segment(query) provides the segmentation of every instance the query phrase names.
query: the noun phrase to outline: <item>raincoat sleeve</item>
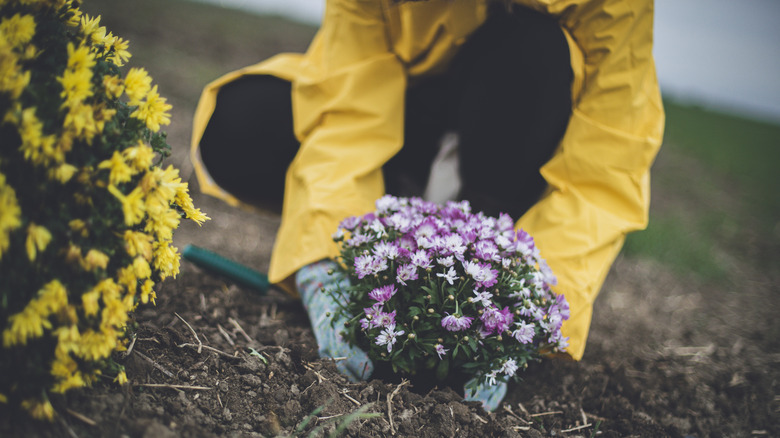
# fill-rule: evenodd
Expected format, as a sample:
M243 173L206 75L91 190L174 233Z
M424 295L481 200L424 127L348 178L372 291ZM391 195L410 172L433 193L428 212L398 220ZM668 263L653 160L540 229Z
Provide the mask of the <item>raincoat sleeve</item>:
M534 237L538 247L559 280L555 291L566 296L571 308L571 318L563 324L563 335L569 337L568 354L578 361L583 355L592 315L593 303L614 260L621 248L627 233L645 228L648 220L649 200L649 171L662 141L664 115L652 55L653 3L649 0L560 1L552 0L517 0L526 5L557 17L582 55L581 62L574 62L575 76L582 76L575 97L572 116L558 151L540 171L550 186L547 194L518 221L517 226L524 229Z
M375 200L384 194L384 184L381 169L384 163L401 149L406 75L401 63L391 51L383 17L383 3L375 0L330 0L327 4L321 27L305 56L293 84L292 95L295 133L302 146L287 172L281 225L273 251L268 279L292 291L290 279L297 269L312 262L336 255L337 248L331 238L342 218L373 210Z

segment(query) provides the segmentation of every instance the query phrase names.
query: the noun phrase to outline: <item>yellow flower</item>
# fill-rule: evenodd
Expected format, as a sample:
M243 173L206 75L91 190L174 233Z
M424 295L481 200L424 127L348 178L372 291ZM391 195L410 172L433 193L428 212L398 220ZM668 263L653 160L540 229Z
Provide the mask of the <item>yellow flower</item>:
M70 243L67 250L65 254L65 261L73 264L77 263L81 263L82 256L80 247L72 243Z
M124 65L132 56L128 50L129 45L128 41L121 39L123 38L116 37L112 45L113 52L115 53L108 59L116 65L120 67Z
M148 279L144 281L141 287L141 293L140 297L143 304L147 304L150 300L154 303L156 295L153 289L154 283L152 280Z
M119 269L117 273L117 279L118 283L126 288L129 294L135 294L137 289L138 284L138 280L135 275L135 271L132 265Z
M53 334L58 338L57 353L61 351L64 353L77 351L79 339L80 339L80 333L76 324L70 324L72 325L62 326L56 329Z
M168 240L172 239L173 230L179 227L180 220L180 216L178 212L166 205L162 204L151 204L147 203L148 219L144 231L155 233L156 237L161 240Z
M119 385L123 385L129 382L128 381L126 374L124 370L118 373L116 379L115 377L114 382L118 383Z
M110 33L109 34L104 26L100 26L90 35L91 41L93 47L103 45L104 47L111 44L112 40Z
M96 249L90 249L82 261L82 266L85 270L90 271L98 268L102 269L106 269L109 261L109 257L104 253Z
M67 50L68 55L67 66L67 70L76 71L90 71L96 65L96 61L90 50L90 47L86 45L80 45L77 49L72 43L68 43Z
M46 163L52 159L54 154L53 143L53 139L44 137L43 132L43 123L36 117L36 108L25 108L21 113L21 118L19 128L19 134L22 140L21 151L26 159L36 164Z
M76 7L69 7L68 12L72 14L65 23L66 25L74 28L78 27L80 23L80 19L82 18L82 11Z
M153 266L160 274L162 280L170 276L175 278L179 272L180 266L180 256L177 251L177 248L171 245L170 241L163 241L154 243L154 257Z
M117 299L119 298L121 290L119 285L111 278L106 278L108 279L101 280L93 289L98 292L103 299L105 301Z
M152 148L141 141L137 145L132 147L126 148L122 153L127 161L132 164L134 168L140 171L148 169L152 164L155 156L155 152Z
M203 213L200 209L195 208L192 200L188 192L188 183L183 183L183 187L176 192L175 201L178 206L183 210L187 218L194 221L200 226L204 221L211 219Z
M65 128L78 138L86 140L88 144L91 144L92 140L99 130L98 125L95 119L95 109L92 105L84 104L79 104L70 107L63 124Z
M129 100L129 104L134 106L139 104L142 98L148 94L151 88L151 79L145 69L141 68L131 68L128 72L124 80L125 88L125 93Z
M91 17L87 14L85 14L81 17L80 24L81 30L85 37L89 37L99 29L100 23L101 16Z
M21 58L26 61L31 60L35 58L39 55L39 51L38 50L34 45L30 44L23 50L25 51L21 54Z
M18 99L25 88L29 83L31 76L31 71L25 71L20 67L18 56L12 52L11 47L0 43L0 91L9 92L12 99ZM6 119L9 115L8 113L5 115ZM0 42L3 42L2 38L0 38Z
M55 168L49 170L49 177L58 181L63 184L67 183L73 176L78 170L78 168L70 164L66 163L62 163Z
M0 393L0 403L7 404L8 402L7 396L4 394Z
M124 91L124 86L121 79L117 76L109 75L105 75L103 78L103 85L106 91L106 95L111 98L119 98Z
M26 248L29 260L34 262L38 251L44 251L48 245L52 238L51 233L44 227L31 223L28 227L28 233L26 241Z
M57 78L63 88L61 96L64 100L62 106L71 108L80 104L87 98L93 95L91 84L92 74L91 70L65 70L62 76Z
M139 103L138 108L130 116L143 121L151 131L156 132L160 131L160 125L169 125L171 121L169 112L173 107L166 103L166 99L160 96L157 91L156 84L147 95L144 101Z
M59 343L55 351L55 358L52 363L51 372L52 376L63 378L75 373L78 369L78 365L71 356L69 350L60 348Z
M80 219L74 219L69 221L68 225L70 229L74 232L78 234L82 237L86 237L89 235L89 231L84 220Z
M11 316L8 320L9 326L3 332L3 347L9 348L15 345L22 345L26 344L28 339L38 338L42 336L44 329L51 329L51 323L35 309L34 303L32 302L20 312Z
M99 169L110 169L109 178L109 183L112 185L116 185L130 181L136 172L134 169L127 165L122 155L119 151L115 151L110 159L102 161L98 166Z
M179 174L179 170L170 165L165 170L156 167L147 172L140 184L146 191L150 193L147 199L147 211L160 211L169 207L174 200L177 193L182 190L186 189L187 183L182 183Z
M133 257L138 255L142 256L147 260L151 260L152 256L152 245L153 237L147 234L138 231L126 230L123 237L124 237L126 250L129 255Z
M85 381L82 376L82 372L77 371L73 373L65 376L54 384L51 388L52 392L57 393L63 393L70 389L83 387L87 385Z
M46 284L38 293L38 298L30 302L29 306L33 306L42 317L46 317L59 311L63 308L67 306L68 302L67 290L59 280L55 279Z
M48 400L32 399L26 399L21 402L21 407L30 413L33 418L40 420L52 420L54 417L54 411L52 405Z
M11 186L6 184L6 177L0 172L0 260L2 260L3 253L7 250L10 245L10 241L9 236L10 232L21 226L21 210L17 201L16 195L14 190Z
M82 333L79 343L78 356L84 359L91 360L97 360L109 357L117 343L118 333L112 328L104 328L99 332L89 329Z
M125 219L125 224L128 226L133 226L142 220L145 214L145 205L143 201L143 192L140 187L136 187L131 193L125 196L113 185L109 185L108 188L109 192L115 196L121 202Z
M138 280L142 280L151 277L151 269L149 264L143 257L139 256L134 259L133 263L133 267L135 275Z
M29 42L35 34L36 24L33 15L21 15L17 13L13 16L9 18L4 18L0 24L0 35L5 38L12 47L19 47Z
M126 307L124 302L118 299L108 300L109 301L104 300L105 305L102 311L101 329L103 330L123 327L126 323L128 319L128 313L130 309Z
M100 297L99 291L95 287L93 289L83 294L82 295L82 303L85 315L88 316L92 316L96 315L99 309L99 305L98 301Z
M88 46L81 45L77 49L72 43L68 43L67 49L68 53L67 67L61 77L56 78L64 88L60 95L64 99L63 106L72 108L81 105L85 99L93 95L91 83L93 74L92 69L96 63L94 56L90 51Z

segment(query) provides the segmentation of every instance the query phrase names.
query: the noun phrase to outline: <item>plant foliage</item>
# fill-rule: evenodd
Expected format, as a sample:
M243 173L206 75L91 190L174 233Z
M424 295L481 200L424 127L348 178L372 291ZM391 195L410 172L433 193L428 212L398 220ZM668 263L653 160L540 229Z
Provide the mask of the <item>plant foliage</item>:
M0 0L0 329L3 343L0 352L0 402L20 405L36 418L51 419L54 414L47 395L91 384L104 372L120 383L127 381L123 368L111 360L112 353L125 349L131 313L138 305L155 301L155 284L179 272L180 255L172 243L172 234L183 216L200 223L209 218L193 206L186 182L182 182L177 169L160 165L170 150L160 126L170 124L170 108L143 68L121 69L130 56L127 42L99 26L100 18L82 14L79 0Z

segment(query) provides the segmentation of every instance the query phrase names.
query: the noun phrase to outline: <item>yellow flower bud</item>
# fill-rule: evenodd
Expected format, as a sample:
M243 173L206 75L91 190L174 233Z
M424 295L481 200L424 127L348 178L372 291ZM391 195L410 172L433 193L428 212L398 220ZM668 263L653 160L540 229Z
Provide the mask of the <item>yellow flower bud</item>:
M29 260L34 262L38 251L44 251L48 245L52 238L51 233L44 227L31 223L28 227L28 234L26 242L26 248Z
M32 417L39 420L52 420L54 417L54 411L52 405L48 400L31 399L27 399L21 402L22 408L29 412Z
M91 271L97 268L106 269L109 261L109 257L104 253L98 250L94 249L90 249L87 254L84 258L82 262L82 266L86 271Z

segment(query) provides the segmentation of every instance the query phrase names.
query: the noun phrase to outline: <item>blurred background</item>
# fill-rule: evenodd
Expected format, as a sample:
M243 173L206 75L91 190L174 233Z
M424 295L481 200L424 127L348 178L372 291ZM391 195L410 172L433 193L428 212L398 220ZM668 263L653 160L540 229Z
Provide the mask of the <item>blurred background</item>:
M744 3L725 0L655 0L655 53L659 78L665 93L681 100L780 123L780 81L776 80L780 65L780 29L776 25L776 20L780 15L780 2L773 0L750 0ZM321 21L325 0L195 0L256 13L279 15L304 23L316 25Z

